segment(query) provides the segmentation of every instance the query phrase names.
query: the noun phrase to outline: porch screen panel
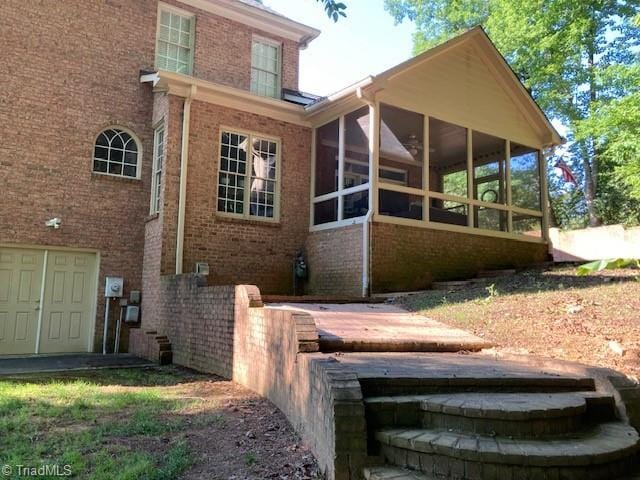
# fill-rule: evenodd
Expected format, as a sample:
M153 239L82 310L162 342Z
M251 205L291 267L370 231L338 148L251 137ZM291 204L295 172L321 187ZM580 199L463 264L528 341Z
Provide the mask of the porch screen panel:
M474 226L480 229L506 232L508 229L508 212L505 210L497 209L484 206L474 206Z
M345 116L345 161L343 179L343 188L345 189L368 183L369 179L369 153L368 149L369 137L369 107L364 107Z
M333 222L337 221L338 217L338 201L337 197L326 201L315 203L313 207L314 217L314 225L319 225Z
M318 196L338 191L338 166L339 144L339 120L336 120L317 129L316 134L315 185L315 195Z
M420 114L388 105L382 104L381 109L379 179L380 183L391 183L418 189L423 189L424 143L424 116Z
M464 226L468 225L468 206L463 200L468 198L467 165L467 129L457 125L430 117L429 122L429 191L442 195L442 197L430 197L429 204L429 219L433 222Z
M472 139L473 167L472 171L473 179L473 199L486 203L505 205L507 201L506 188L506 140L480 132L472 131ZM507 214L506 210L492 208L486 205L474 206L474 226L483 229L501 231L507 231Z
M242 134L227 132L223 132L221 138L220 166L218 184L218 211L222 212L240 214L244 214L244 204L245 178L247 170L247 144L248 137Z
M541 217L530 216L517 213L513 213L513 217L512 221L514 233L522 234L535 237L542 237L542 230Z
M539 164L539 150L511 142L511 180L512 202L514 206L538 211L541 210L540 169Z
M381 215L418 220L423 220L423 208L424 196L402 192L387 190L380 188L378 193L379 203L379 210Z

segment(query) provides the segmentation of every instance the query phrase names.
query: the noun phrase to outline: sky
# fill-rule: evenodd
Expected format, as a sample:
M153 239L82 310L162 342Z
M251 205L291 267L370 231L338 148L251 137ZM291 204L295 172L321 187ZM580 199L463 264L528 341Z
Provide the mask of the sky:
M315 94L326 95L335 92L356 82L369 75L377 74L411 57L413 25L407 21L395 27L393 18L384 9L384 0L343 0L347 5L347 18L341 18L336 24L327 17L321 4L315 0L263 0L263 3L289 18L321 30L322 34L300 53L300 90Z

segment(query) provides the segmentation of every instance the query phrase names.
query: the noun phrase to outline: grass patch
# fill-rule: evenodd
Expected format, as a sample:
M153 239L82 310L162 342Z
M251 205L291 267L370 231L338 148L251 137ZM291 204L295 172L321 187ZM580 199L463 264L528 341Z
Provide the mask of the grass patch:
M154 371L152 375L146 375L139 368L93 372L78 378L67 377L55 378L29 378L0 380L0 464L39 467L43 465L69 465L75 477L96 480L135 480L142 479L155 480L174 479L192 463L188 444L183 438L183 433L190 427L189 416L182 413L194 408L194 399L180 399L170 391L153 386L142 386L152 381L160 385L177 385L179 378L172 370ZM173 441L161 442L157 438L169 435ZM210 415L206 421L213 421ZM45 475L37 478L50 478Z

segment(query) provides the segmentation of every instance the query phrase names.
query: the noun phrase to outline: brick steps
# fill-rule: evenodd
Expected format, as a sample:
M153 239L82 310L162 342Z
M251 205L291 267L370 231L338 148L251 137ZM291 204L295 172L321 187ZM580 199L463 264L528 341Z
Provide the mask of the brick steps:
M324 335L321 334L319 343L321 351L326 353L337 352L448 352L453 353L462 351L473 352L478 352L482 350L493 346L491 343L479 340L477 341L469 340L456 342L449 339L437 340L421 340L400 339L396 340L392 339L377 339L362 337L343 338L338 336Z
M391 455L396 459L403 456L402 450L454 458L460 460L507 465L526 465L544 467L565 467L604 464L624 459L640 450L640 440L635 429L621 422L609 422L595 427L588 433L575 438L565 438L558 440L515 439L504 437L492 437L438 429L386 430L377 432L376 439L382 443L387 461Z
M364 398L367 423L370 432L369 447L372 452L381 455L386 464L364 472L371 480L428 480L435 479L478 480L614 480L638 472L640 467L640 436L632 426L616 419L615 399L611 396L592 391L529 393L476 392L370 397Z
M420 472L394 467L385 466L383 467L375 467L365 468L363 473L365 480L436 480L436 478L432 476L428 476Z
M484 378L472 373L467 376L461 375L453 377L446 374L439 376L433 373L429 378L420 377L398 376L391 371L384 376L359 376L364 397L391 396L402 396L436 394L444 392L516 393L552 393L586 391L595 391L595 384L593 378L583 377L561 376L489 376Z
M584 418L588 411L594 418L608 420L615 418L615 399L611 396L586 392L582 393L495 394L481 393L444 394L388 397L376 397L364 399L370 423L375 429L419 425L425 428L438 428L456 431L489 435L499 435L528 438L559 436L582 429L585 423Z

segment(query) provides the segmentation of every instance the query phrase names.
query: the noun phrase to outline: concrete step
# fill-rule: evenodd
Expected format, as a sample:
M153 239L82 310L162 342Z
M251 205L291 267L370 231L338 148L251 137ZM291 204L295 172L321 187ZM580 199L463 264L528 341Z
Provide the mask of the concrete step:
M516 393L459 393L407 396L366 398L365 402L368 424L374 429L421 426L425 428L439 428L471 433L532 438L546 436L562 435L579 430L596 421L615 419L615 401L612 396L598 394L594 392L581 393L534 393L530 394Z
M380 467L373 467L365 468L363 472L365 480L436 480L436 478L432 476L428 476L423 473L401 468L389 466L384 466Z
M493 480L543 478L547 479L562 478L568 480L610 480L636 471L638 453L640 449L640 439L636 430L622 422L609 422L597 426L572 438L552 440L529 440L468 434L440 429L399 429L378 431L375 436L382 446L381 453L387 462L400 467L405 467L438 477L471 480Z

